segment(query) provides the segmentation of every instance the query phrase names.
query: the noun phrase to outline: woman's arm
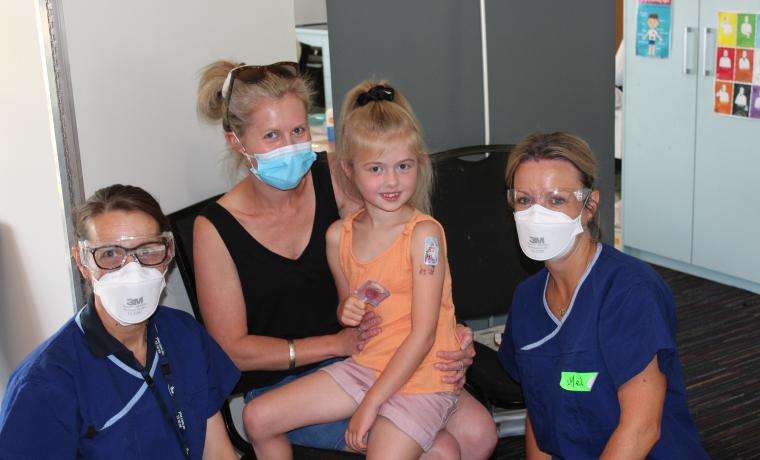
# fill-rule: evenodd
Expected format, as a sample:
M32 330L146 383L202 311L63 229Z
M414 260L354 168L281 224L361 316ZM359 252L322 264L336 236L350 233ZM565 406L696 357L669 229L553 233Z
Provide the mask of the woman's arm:
M244 371L253 370L275 370L288 369L290 363L288 341L280 338L248 335L246 307L238 274L233 261L224 243L213 225L205 217L198 217L194 225L193 250L195 254L203 254L203 257L194 257L194 264L198 299L205 326L209 332L230 357L239 369ZM296 340L296 364L300 366L324 360L333 357L350 355L356 351L360 343L359 330L345 329L337 334L313 337Z
M664 374L660 371L656 354L645 369L621 386L618 391L618 398L621 409L620 422L610 438L602 454L601 459L644 459L660 437L660 430L667 380Z
M213 416L208 419L206 429L205 442L203 452L203 460L214 460L218 459L225 460L236 460L239 458L231 443L222 418L220 412L216 412Z
M376 418L379 407L405 384L423 361L435 342L437 325L440 310L446 263L446 256L443 244L443 236L439 226L432 222L422 222L415 227L411 239L411 250L413 285L412 309L411 313L412 323L411 331L396 351L386 367L366 395L350 422L347 432L347 443L351 448L365 449L364 436ZM439 262L437 266L424 265L425 238L436 238L439 243Z
M551 456L541 451L537 444L530 420L529 414L526 413L525 430L525 438L526 456L527 460L550 460Z
M354 200L344 192L337 178L336 168L340 167L334 153L328 153L327 156L329 168L331 175L331 180L337 207L340 215L343 218L350 215L362 207L361 203Z

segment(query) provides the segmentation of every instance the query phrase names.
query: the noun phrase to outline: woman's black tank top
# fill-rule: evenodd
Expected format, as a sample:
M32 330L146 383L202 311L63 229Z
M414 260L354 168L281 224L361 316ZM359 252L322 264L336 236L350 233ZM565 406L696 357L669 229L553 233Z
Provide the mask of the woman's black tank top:
M301 256L297 260L288 259L269 250L252 237L230 212L214 201L201 212L215 227L229 251L237 270L246 306L248 334L293 339L332 334L341 329L336 317L336 310L338 302L336 288L327 262L325 237L328 226L339 218L326 157L321 153L311 170L316 200L316 207L311 237ZM273 384L290 374L302 372L319 364L282 371L249 371L243 373L242 387L246 389L257 388Z

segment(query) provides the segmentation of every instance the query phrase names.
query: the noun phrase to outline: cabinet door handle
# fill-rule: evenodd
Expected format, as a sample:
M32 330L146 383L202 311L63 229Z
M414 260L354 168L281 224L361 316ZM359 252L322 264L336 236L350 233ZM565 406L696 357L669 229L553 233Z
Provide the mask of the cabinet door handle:
M685 26L683 32L683 65L682 70L684 74L688 75L692 73L692 69L688 66L689 56L689 34L692 32L693 28L689 26Z
M714 72L708 67L708 62L712 61L712 56L708 54L708 36L714 32L714 29L709 27L705 27L704 30L702 45L703 67L703 76L708 77Z

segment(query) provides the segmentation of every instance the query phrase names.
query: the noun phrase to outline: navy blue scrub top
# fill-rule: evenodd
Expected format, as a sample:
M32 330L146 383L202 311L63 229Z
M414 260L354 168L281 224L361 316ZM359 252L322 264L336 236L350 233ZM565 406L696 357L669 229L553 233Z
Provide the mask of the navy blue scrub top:
M698 433L689 413L681 367L675 343L676 320L675 303L670 289L650 266L609 246L599 244L595 258L579 283L563 320L555 318L544 299L549 274L545 268L519 285L516 290L499 352L501 362L510 375L521 383L531 424L539 449L555 458L582 459L599 458L619 421L620 409L617 392L622 385L641 372L656 355L660 369L668 379L659 439L647 458L655 459L697 459L708 458L700 443Z
M202 459L207 419L217 413L239 378L240 372L225 353L192 316L179 310L161 306L148 322L148 353L145 367L140 365L129 350L106 331L91 301L53 336L42 344L23 361L11 376L0 412L0 458L5 459L53 458L114 459Z

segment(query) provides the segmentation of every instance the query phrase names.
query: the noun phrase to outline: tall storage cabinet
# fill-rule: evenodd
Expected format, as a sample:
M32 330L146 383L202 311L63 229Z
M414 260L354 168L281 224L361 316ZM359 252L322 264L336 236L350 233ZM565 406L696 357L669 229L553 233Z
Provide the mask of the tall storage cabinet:
M625 251L651 262L760 293L760 202L754 199L760 197L760 119L744 119L716 114L713 110L718 17L719 11L760 13L760 0L673 0L670 58L661 59L636 56L636 17L639 0L625 0L625 50L623 169L623 242Z

